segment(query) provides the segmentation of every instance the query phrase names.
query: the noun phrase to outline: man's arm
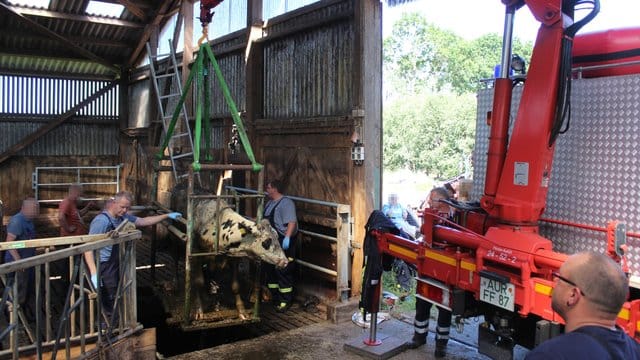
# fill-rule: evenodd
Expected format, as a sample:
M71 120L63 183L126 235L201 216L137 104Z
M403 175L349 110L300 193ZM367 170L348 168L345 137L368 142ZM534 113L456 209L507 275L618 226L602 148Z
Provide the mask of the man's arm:
M75 227L73 227L69 226L66 220L66 216L68 205L68 201L64 200L60 205L59 207L58 216L59 223L60 225L66 232L71 233L75 231Z
M21 258L17 250L15 249L9 249L8 251L11 256L13 257L14 261L20 260ZM14 241L17 237L16 235L11 233L7 233L6 240L6 242Z
M153 225L158 223L166 219L176 219L182 216L182 214L177 212L172 212L170 213L152 216L141 218L140 217L136 218L134 223L137 227L141 227Z
M95 275L97 271L96 266L94 251L88 251L84 253L84 257L87 267L89 271L90 275Z
M287 224L287 228L285 232L285 236L287 237L291 237L295 231L297 226L297 222L290 222Z

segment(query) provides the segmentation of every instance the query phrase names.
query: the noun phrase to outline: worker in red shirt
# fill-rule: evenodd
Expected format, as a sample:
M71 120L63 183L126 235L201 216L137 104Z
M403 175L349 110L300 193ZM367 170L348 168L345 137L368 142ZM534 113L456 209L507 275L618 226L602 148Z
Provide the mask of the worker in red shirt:
M78 184L74 184L69 187L68 195L59 205L58 219L60 226L60 236L71 236L87 234L87 227L82 218L94 204L93 202L89 202L85 207L80 210L77 207L77 203L82 192L82 187Z

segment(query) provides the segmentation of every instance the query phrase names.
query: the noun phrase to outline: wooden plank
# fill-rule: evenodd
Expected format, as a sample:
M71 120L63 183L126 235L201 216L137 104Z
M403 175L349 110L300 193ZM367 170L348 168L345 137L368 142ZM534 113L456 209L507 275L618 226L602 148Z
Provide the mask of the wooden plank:
M16 6L12 6L6 5L14 11L22 15L57 19L64 20L76 21L115 26L131 28L142 28L145 24L124 20L91 15L85 15L65 13L43 9L39 9Z
M194 97L193 92L188 89L184 88L190 72L189 67L194 58L193 54L194 50L193 43L194 45L193 32L194 21L193 0L184 0L181 5L181 12L183 19L184 26L183 35L183 46L184 46L182 54L182 81L183 91L188 91L188 94L185 98L184 105L187 110L187 116L192 117L193 101ZM183 122L179 122L179 125L176 131L185 131Z
M130 12L135 16L143 21L146 20L145 12L134 3L128 0L117 0L118 3L122 5Z
M0 242L0 251L12 249L33 248L40 247L57 246L78 244L90 242L105 239L109 237L107 234L98 234L94 235L86 235L62 237L47 238L28 240L16 240L9 242Z
M10 6L0 1L0 11L3 11L17 18L35 31L44 35L62 44L66 48L95 62L103 65L108 69L117 74L119 74L120 70L110 62L79 46L60 35L54 32L34 21L17 12Z
M382 37L381 29L382 15L381 2L376 0L364 0L355 2L355 51L354 58L356 59L353 72L354 92L356 96L353 108L364 110L362 138L366 148L366 154L363 166L352 166L352 182L351 186L352 196L352 212L354 219L354 227L353 241L356 247L352 261L351 286L351 296L359 296L362 286L362 276L363 254L361 247L365 234L364 227L370 213L381 205L380 195L381 191L382 165L381 141L380 130L382 126L382 95L381 91L382 81L381 55Z
M79 110L96 99L108 92L116 85L116 82L111 82L98 91L87 98L60 116L57 120L49 122L48 124L42 126L33 133L24 138L16 144L12 146L0 155L0 164L7 160L18 152L31 144L41 137L57 127L70 118Z
M173 0L164 0L159 6L157 11L154 16L152 21L145 26L144 30L135 47L127 63L129 67L135 67L136 63L140 56L144 47L150 36L155 26L158 26L168 13L169 7L173 2Z

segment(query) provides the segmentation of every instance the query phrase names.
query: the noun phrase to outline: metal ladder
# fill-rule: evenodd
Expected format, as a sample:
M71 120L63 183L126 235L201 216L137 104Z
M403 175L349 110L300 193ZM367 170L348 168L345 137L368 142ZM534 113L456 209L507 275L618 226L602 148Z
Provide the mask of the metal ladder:
M164 134L168 133L170 124L175 108L171 109L170 104L176 104L182 95L183 91L180 75L177 64L175 51L170 38L169 43L170 53L152 56L151 48L149 43L146 44L151 78L158 103L159 114L163 126ZM182 125L181 132L174 132L171 137L169 142L168 151L172 169L176 182L188 177L188 169L181 172L176 162L181 159L189 159L193 161L194 149L192 133L189 125L188 116L186 108L183 103L181 111ZM158 69L155 68L155 62L157 59L168 55L170 63L165 70L161 71L163 73L158 75ZM188 147L183 151L179 153L175 153L176 143L181 138L186 138L189 140L182 143ZM168 88L168 94L162 94L161 89L163 78L170 82ZM177 92L172 93L172 88L175 89L171 82L177 86ZM199 175L196 179L200 182Z

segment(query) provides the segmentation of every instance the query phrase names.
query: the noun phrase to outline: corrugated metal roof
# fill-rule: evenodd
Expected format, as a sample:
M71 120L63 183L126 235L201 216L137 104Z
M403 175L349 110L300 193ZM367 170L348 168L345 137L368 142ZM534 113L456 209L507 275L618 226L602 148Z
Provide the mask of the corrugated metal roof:
M146 26L153 21L162 4L167 3L169 12L180 4L181 0L152 1L148 0L130 0L126 1L144 13L144 19L139 18L125 7L123 13L119 18L90 16L84 13L88 0L52 0L48 9L38 8L18 7L4 2L0 4L0 73L51 76L65 76L69 74L75 77L99 78L104 77L117 78L114 69L104 66L46 34L47 30L68 40L93 54L106 63L120 66L128 62L133 51L141 40ZM46 30L38 32L37 26L29 25L30 20ZM162 26L168 17L162 17ZM16 12L23 15L17 17Z

